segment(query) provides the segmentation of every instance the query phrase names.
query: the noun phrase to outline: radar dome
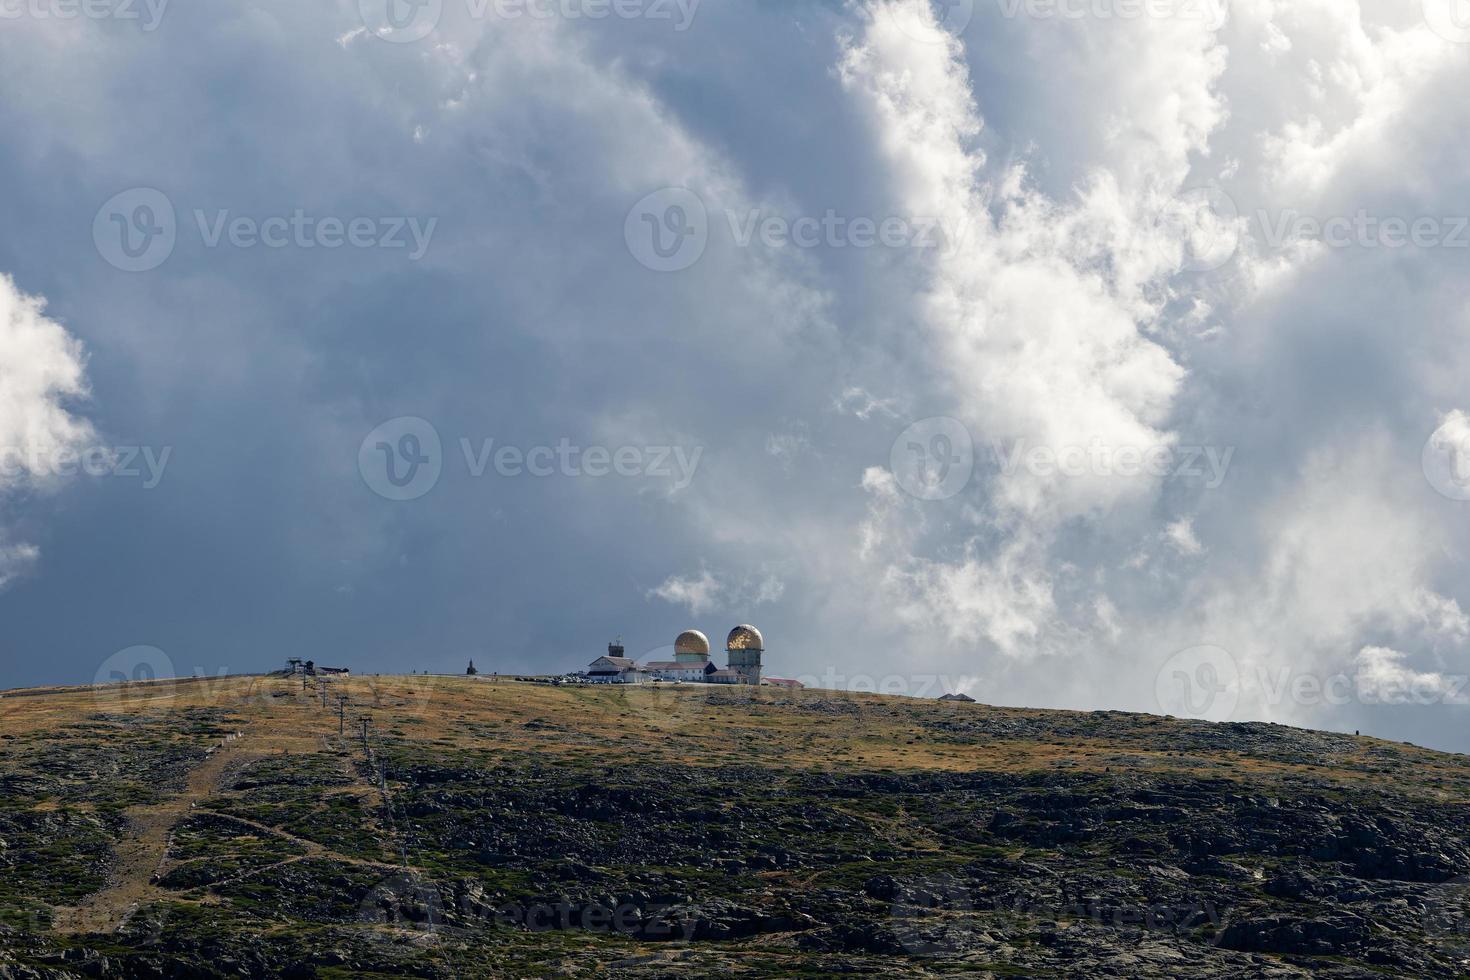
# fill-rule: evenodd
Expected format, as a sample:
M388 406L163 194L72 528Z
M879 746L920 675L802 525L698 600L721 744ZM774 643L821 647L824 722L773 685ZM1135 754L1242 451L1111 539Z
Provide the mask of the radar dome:
M674 645L676 655L699 655L707 658L711 650L710 642L707 636L700 631L691 629L681 633L676 640Z
M755 650L760 651L764 650L763 636L756 627L749 625L739 625L730 632L727 641L727 650Z

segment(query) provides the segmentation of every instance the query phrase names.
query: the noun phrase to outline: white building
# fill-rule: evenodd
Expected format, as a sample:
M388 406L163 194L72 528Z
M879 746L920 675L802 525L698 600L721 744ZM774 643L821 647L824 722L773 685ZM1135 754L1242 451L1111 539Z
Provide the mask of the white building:
M721 670L710 659L711 648L709 638L699 630L689 629L680 634L675 643L675 659L670 661L653 661L641 666L626 656L621 640L608 645L608 654L595 660L582 675L589 683L638 684L656 681L715 684L756 685L766 684L793 689L804 687L797 680L762 677L763 637L755 626L741 625L731 631L727 641L728 666Z
M652 675L631 659L623 657L604 656L599 658L590 665L586 672L586 678L589 683L608 683L631 684L645 683L652 679Z
M656 678L668 681L703 682L718 668L709 660L710 646L708 638L699 630L685 630L675 641L675 659L671 661L657 661L644 664L645 668Z
M624 648L620 640L608 645L608 654L593 661L585 672L585 677L589 683L622 684L639 684L651 681L654 677L649 671L637 664L635 660L626 657Z

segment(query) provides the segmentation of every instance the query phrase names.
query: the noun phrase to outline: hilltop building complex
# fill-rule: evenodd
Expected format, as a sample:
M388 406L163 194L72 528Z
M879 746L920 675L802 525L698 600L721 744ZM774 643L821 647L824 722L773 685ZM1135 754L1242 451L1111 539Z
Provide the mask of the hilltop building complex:
M727 666L721 670L711 659L711 644L706 634L694 628L680 634L674 643L674 659L640 664L628 657L620 640L608 645L608 654L592 662L582 676L590 683L642 684L657 681L691 683L751 685L774 683L790 688L801 688L800 682L778 679L766 679L761 675L765 641L760 631L752 625L740 625L731 630L726 641Z

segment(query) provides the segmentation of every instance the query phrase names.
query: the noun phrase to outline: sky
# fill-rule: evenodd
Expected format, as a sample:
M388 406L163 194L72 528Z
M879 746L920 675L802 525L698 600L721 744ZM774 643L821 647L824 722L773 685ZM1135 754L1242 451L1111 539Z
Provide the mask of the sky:
M372 671L562 672L583 667L619 635L632 655L660 660L680 629L762 628L767 672L823 686L927 697L958 690L988 703L1281 722L1470 751L1470 356L1470 102L1470 3L1457 0L364 0L171 3L165 0L0 0L0 687L273 669L292 656Z

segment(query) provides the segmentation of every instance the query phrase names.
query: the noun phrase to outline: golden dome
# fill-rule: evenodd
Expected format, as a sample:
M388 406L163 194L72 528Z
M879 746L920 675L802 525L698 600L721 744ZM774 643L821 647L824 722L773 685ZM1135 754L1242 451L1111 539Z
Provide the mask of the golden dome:
M739 625L730 632L727 641L727 650L764 650L763 636L758 629L750 625Z
M674 646L676 655L683 654L687 655L692 654L702 655L707 658L711 652L710 642L707 636L700 631L691 629L685 631L678 636Z

